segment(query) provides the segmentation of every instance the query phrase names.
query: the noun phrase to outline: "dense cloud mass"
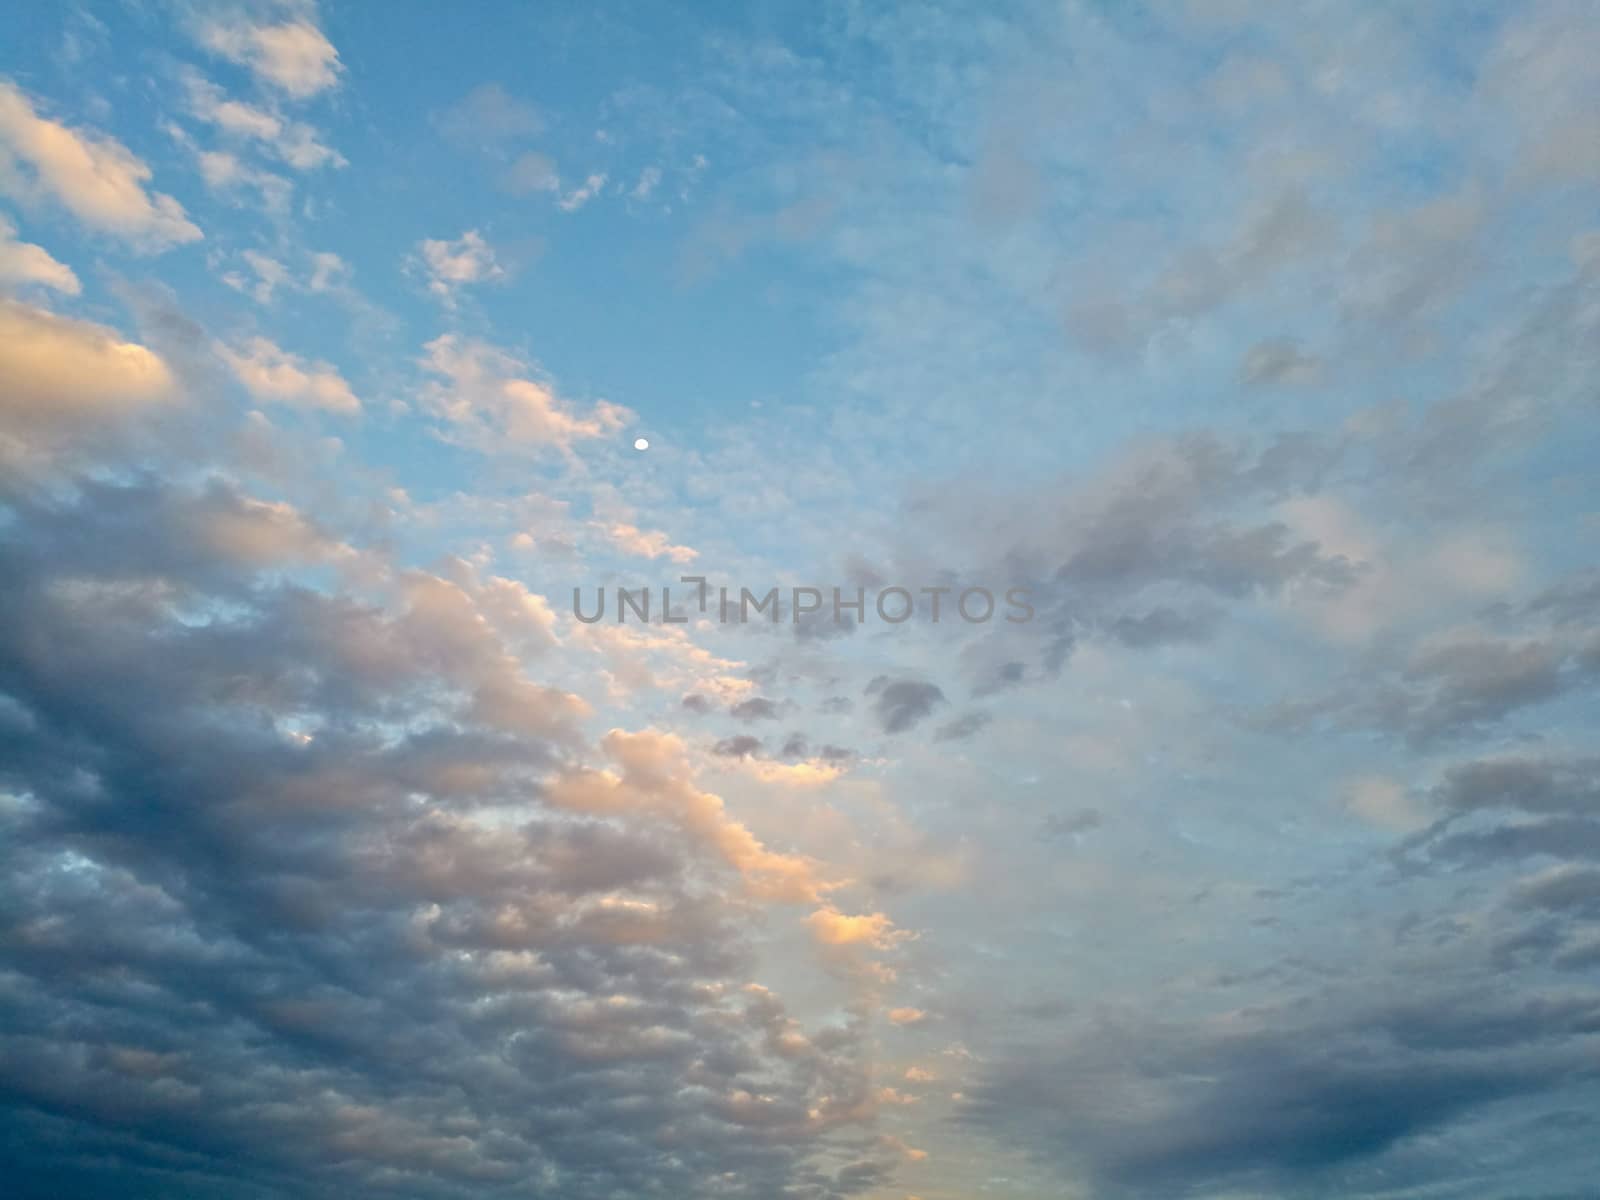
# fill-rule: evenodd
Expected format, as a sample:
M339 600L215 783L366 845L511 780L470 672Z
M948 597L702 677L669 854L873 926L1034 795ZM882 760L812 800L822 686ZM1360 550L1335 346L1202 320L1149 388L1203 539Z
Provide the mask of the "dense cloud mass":
M805 1034L770 992L740 983L749 910L690 832L554 810L540 800L549 779L577 763L576 699L528 681L480 616L481 598L440 578L407 572L387 581L400 598L395 609L282 579L293 562L339 563L355 555L295 515L215 479L196 487L78 481L49 496L10 494L0 579L0 722L4 787L3 1076L10 1148L29 1145L30 1187L162 1195L181 1172L187 1194L272 1194L293 1175L296 1194L478 1195L510 1186L532 1195L840 1195L851 1188L797 1171L816 1139L862 1104L858 1028L846 1023Z

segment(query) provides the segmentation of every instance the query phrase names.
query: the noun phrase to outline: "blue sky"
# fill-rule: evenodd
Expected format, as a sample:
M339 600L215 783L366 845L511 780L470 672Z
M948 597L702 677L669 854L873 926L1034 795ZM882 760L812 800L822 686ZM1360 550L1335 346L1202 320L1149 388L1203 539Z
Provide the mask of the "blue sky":
M1595 1179L1600 853L1594 709L1600 679L1596 379L1600 326L1600 18L1588 3L1260 4L371 5L131 3L18 5L0 49L0 1135L17 1195L1036 1200L1046 1197L1581 1197ZM777 621L720 622L685 605L684 574L783 598ZM964 589L1026 595L1031 619L967 621L951 610ZM617 588L652 589L654 622L616 621ZM874 608L897 587L918 600L904 624ZM797 621L793 588L818 588L825 611ZM833 590L866 600L860 621L834 620ZM611 612L590 624L572 610L605 588ZM667 584L684 622L659 619Z

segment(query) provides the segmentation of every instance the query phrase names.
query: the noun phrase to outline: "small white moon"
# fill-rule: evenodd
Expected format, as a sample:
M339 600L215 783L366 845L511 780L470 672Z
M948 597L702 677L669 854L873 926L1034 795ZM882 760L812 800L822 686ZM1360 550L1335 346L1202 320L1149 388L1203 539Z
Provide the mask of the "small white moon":
M634 448L639 451L643 451L649 449L649 440L643 437L638 437L634 443Z

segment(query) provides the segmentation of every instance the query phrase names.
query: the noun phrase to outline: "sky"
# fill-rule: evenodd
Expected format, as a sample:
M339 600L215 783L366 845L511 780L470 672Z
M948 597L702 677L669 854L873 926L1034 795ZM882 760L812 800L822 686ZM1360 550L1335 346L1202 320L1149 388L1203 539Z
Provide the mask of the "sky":
M924 2L426 4L19 0L0 40L0 1192L32 1198L535 1200L1581 1200L1600 1169L1600 6L1573 2Z

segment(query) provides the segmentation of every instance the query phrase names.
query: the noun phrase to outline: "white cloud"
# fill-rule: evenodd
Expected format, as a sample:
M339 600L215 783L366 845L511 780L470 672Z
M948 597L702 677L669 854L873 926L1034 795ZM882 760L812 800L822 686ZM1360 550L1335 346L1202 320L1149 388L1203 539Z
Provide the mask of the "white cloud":
M260 303L270 305L278 288L294 282L288 268L278 260L254 250L245 250L241 256L249 267L254 277L253 282L238 271L230 271L222 275L223 282L238 291L250 294Z
M427 344L423 366L443 379L429 393L429 406L438 415L457 427L465 439L483 450L508 443L570 450L576 441L610 435L622 428L633 415L627 408L604 401L597 402L587 415L580 415L556 396L550 385L524 377L529 373L528 365L483 342L448 333Z
M447 305L453 306L459 289L472 284L501 281L507 277L507 271L497 262L494 250L476 230L469 230L453 241L428 239L419 243L417 248L418 260L428 279L428 289Z
M662 169L656 166L648 166L642 170L639 179L631 193L634 199L643 201L649 199L659 184L662 178Z
M342 285L349 278L350 268L338 254L331 252L312 252L310 256L312 264L312 272L307 285L308 290L314 293L328 292Z
M202 231L188 219L181 205L170 196L145 191L152 170L118 141L103 135L80 133L38 114L29 99L10 82L0 82L0 191L25 202L47 197L58 202L88 228L122 237L137 248L155 250L201 239Z
M216 193L235 197L246 188L253 188L258 192L263 208L270 213L286 213L293 186L282 176L250 166L234 154L223 151L197 151L197 160L202 177L209 189Z
M900 1026L908 1026L920 1024L927 1018L927 1012L914 1007L898 1007L889 1010L886 1014L887 1018L893 1023Z
M305 99L337 84L342 67L337 50L315 25L304 19L272 25L210 23L201 32L201 42L211 51L228 60L248 68L258 79L280 89L294 99Z
M0 285L36 284L75 296L80 292L80 282L71 268L57 260L40 246L16 240L16 227L0 215Z
M335 150L321 143L317 131L306 123L284 119L275 112L228 97L223 90L197 73L189 72L185 77L187 108L192 115L214 126L230 137L260 142L281 160L297 170L309 170L324 166L345 166L348 161Z
M355 413L362 407L346 381L333 366L324 362L309 362L282 349L268 339L257 336L235 348L219 343L216 351L251 395L260 400L341 413Z
M594 198L607 181L607 176L602 173L588 175L583 185L569 193L559 201L559 206L563 211L570 212L578 210Z
M605 527L609 540L624 552L651 559L665 557L676 563L692 562L699 553L691 547L673 544L664 532L656 530L646 531L626 522L618 522Z
M806 921L816 939L824 945L840 946L861 944L879 949L887 949L910 936L906 932L895 930L893 921L881 912L861 915L847 915L830 906L824 906L811 914Z
M115 331L93 323L66 318L20 302L0 300L0 380L0 441L16 436L28 441L102 423L105 419L143 408L168 396L174 380L162 358L142 345L123 341Z
M347 297L350 292L351 267L338 255L329 251L311 252L293 256L288 262L259 251L246 249L239 256L247 269L228 269L219 276L223 282L235 290L251 296L262 304L272 304L280 290Z

